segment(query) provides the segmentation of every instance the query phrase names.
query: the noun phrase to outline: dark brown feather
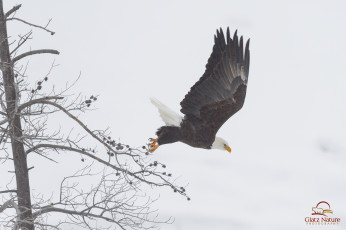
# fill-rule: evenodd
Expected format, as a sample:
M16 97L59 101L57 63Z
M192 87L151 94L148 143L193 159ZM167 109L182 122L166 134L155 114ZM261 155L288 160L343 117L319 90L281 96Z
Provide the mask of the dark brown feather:
M231 116L241 109L244 103L248 78L250 60L249 39L245 47L245 54L243 48L243 36L238 39L237 30L233 36L233 40L230 36L229 28L227 28L226 39L221 28L216 32L215 41L212 53L207 63L205 72L199 80L190 90L181 103L181 112L186 115L182 124L182 132L184 132L184 123L188 123L193 121L193 128L195 132L203 130L214 139L217 131ZM193 132L186 127L186 132ZM193 139L199 139L197 137Z

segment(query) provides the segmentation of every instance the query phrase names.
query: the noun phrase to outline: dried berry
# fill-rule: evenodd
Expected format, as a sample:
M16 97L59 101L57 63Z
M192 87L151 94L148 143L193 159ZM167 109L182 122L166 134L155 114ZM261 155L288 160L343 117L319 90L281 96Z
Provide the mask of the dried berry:
M37 90L41 90L42 88L42 86L40 84L37 88Z

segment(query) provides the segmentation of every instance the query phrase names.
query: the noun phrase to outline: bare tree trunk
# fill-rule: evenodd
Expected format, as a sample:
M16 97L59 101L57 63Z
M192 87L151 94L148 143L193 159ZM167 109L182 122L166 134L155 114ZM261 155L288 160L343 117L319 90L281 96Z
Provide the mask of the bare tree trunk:
M22 140L22 129L20 116L16 112L16 104L17 96L14 77L13 66L10 54L7 34L6 19L3 9L3 1L0 0L0 49L1 67L7 108L7 112L9 120L9 131L11 139L12 148L14 165L16 177L18 204L21 213L20 216L19 228L27 230L33 230L34 226L32 222L32 215L31 204L30 189L28 173L27 161L23 143Z

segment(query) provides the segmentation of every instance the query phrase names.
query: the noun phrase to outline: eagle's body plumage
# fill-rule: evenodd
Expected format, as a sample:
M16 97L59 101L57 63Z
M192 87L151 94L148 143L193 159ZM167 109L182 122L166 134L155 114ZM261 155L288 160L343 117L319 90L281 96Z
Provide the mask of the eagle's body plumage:
M172 143L179 141L194 147L209 149L215 147L220 148L219 144L224 144L225 149L230 151L228 144L221 138L216 138L216 134L222 125L233 115L242 108L245 98L248 79L250 59L249 40L247 41L244 53L242 36L238 41L237 30L232 39L228 28L225 37L221 28L215 36L215 42L212 53L206 66L206 71L190 90L181 103L181 112L186 115L183 117L169 109L156 99L152 99L153 104L158 108L161 116L167 125L158 129L157 133L158 138L153 140L150 151L153 151L160 145Z

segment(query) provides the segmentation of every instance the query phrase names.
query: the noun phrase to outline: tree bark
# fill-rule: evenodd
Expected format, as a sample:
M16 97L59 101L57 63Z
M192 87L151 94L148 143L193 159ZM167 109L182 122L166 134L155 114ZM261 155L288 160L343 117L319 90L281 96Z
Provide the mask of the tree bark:
M34 226L32 220L32 214L30 190L27 161L23 143L22 140L22 136L21 118L16 112L16 104L17 96L14 77L13 64L10 56L8 38L7 34L6 19L3 9L3 0L0 0L0 48L1 68L7 108L7 113L9 120L9 130L11 141L14 165L16 178L17 190L18 204L20 212L20 223L18 223L21 229L30 230L34 230Z

